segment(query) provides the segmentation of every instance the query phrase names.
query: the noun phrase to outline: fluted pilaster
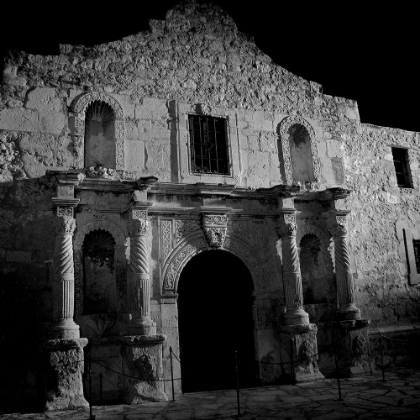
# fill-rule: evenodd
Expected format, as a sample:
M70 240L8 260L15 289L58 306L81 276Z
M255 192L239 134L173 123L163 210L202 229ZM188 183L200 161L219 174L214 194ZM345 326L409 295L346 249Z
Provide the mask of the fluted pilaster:
M284 318L285 325L294 325L309 324L309 317L303 308L303 300L302 283L298 250L296 240L296 222L295 209L288 209L282 211L277 231L282 240L282 253L283 273L284 289L286 304L286 312Z

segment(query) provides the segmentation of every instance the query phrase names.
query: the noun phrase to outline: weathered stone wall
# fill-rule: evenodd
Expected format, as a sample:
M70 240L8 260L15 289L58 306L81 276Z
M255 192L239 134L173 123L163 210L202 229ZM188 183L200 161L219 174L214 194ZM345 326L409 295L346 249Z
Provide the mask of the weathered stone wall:
M93 47L63 45L59 56L37 56L23 53L12 55L6 60L0 105L0 122L2 145L1 179L8 180L41 176L48 169L74 167L75 129L72 123L72 104L86 91L105 92L118 101L124 109L126 154L126 169L134 175L153 174L162 181L183 182L220 182L214 177L188 177L182 166L187 164L188 158L182 154L179 160L175 149L187 140L185 114L201 108L207 113L228 117L234 171L232 183L255 188L274 185L284 181L284 170L279 143L279 123L287 115L303 116L315 130L321 169L320 188L343 183L341 134L351 132L359 118L355 101L322 95L319 85L295 76L274 63L258 49L252 39L239 32L230 17L223 10L187 1L168 12L166 21L151 21L151 30L114 42Z
M420 154L419 142L420 138L419 133L361 124L356 134L344 137L346 157L345 162L348 187L353 190L351 197L351 213L352 228L350 232L350 245L354 260L357 300L364 317L371 319L374 326L418 322L420 311L420 292L417 286L410 285L405 252L397 235L397 221L404 221L412 230L420 223L419 202L420 194L418 188L420 184L420 173L418 165ZM409 148L410 166L414 189L398 188L393 160L391 146L400 146Z

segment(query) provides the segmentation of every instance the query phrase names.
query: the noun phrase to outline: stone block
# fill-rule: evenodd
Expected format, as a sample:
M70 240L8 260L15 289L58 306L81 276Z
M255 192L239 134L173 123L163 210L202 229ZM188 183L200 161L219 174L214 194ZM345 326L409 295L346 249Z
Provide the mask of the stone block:
M49 111L50 112L41 111L39 114L39 130L44 133L61 134L64 128L67 127L67 118L64 113L60 113Z
M332 158L333 157L343 157L343 150L342 148L343 146L341 142L336 140L328 140L325 142L327 146L327 151L328 157Z
M49 113L50 111L59 113L63 111L63 100L57 96L57 91L53 88L44 88L38 87L29 92L27 96L26 108Z
M321 158L327 157L327 145L325 141L320 141L318 142L317 143L318 157Z
M136 122L132 120L126 120L125 125L125 139L128 140L135 140L133 141L139 140L139 133L138 126Z
M0 127L5 130L28 131L33 132L37 132L39 129L39 116L38 112L30 110L19 108L6 108L0 111Z
M126 167L128 171L143 171L144 167L144 143L141 141L126 141Z
M326 158L319 158L320 163L320 167L321 183L330 184L335 184L335 176L334 171L332 165L331 159L324 157Z
M155 98L143 98L143 105L135 105L135 119L147 119L151 120L166 119L169 117L168 108L166 104L166 100L163 100Z

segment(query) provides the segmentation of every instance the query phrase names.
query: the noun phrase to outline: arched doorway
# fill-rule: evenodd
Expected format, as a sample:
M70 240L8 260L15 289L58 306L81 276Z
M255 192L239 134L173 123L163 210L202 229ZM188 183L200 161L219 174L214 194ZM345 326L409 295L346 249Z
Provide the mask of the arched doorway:
M178 305L182 384L183 393L208 390L235 388L234 350L238 351L240 387L248 387L256 384L252 307L252 281L249 271L240 259L226 251L213 250L200 253L188 262L181 274L178 289Z

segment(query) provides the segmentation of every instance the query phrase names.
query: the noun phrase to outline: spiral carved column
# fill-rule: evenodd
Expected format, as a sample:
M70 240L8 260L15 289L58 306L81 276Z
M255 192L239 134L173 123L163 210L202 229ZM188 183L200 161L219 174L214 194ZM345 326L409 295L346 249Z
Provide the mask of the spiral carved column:
M66 339L79 338L79 326L73 321L74 307L74 274L73 251L72 238L76 225L75 219L71 216L62 216L55 219L55 231L56 235L53 262L53 272L54 278L52 287L53 303L53 324L52 331L54 338L61 338Z
M147 236L149 229L149 223L146 217L144 218L134 218L129 220L128 226L130 238L130 260L129 264L130 272L130 283L128 289L128 305L133 317L130 327L134 327L138 333L145 335L152 335L156 333L156 327L150 317L150 286L149 269L147 241Z
M284 316L284 323L287 325L304 325L309 324L309 317L303 308L303 300L302 283L299 258L296 240L296 222L295 209L289 209L282 212L280 224L277 231L282 240L283 277L285 298L286 302L286 312Z
M347 233L346 220L345 216L337 216L330 223L330 231L333 237L334 243L334 251L336 276L340 318L346 320L356 320L361 318L360 311L356 306L354 300L354 283L350 265L349 253L347 243Z

